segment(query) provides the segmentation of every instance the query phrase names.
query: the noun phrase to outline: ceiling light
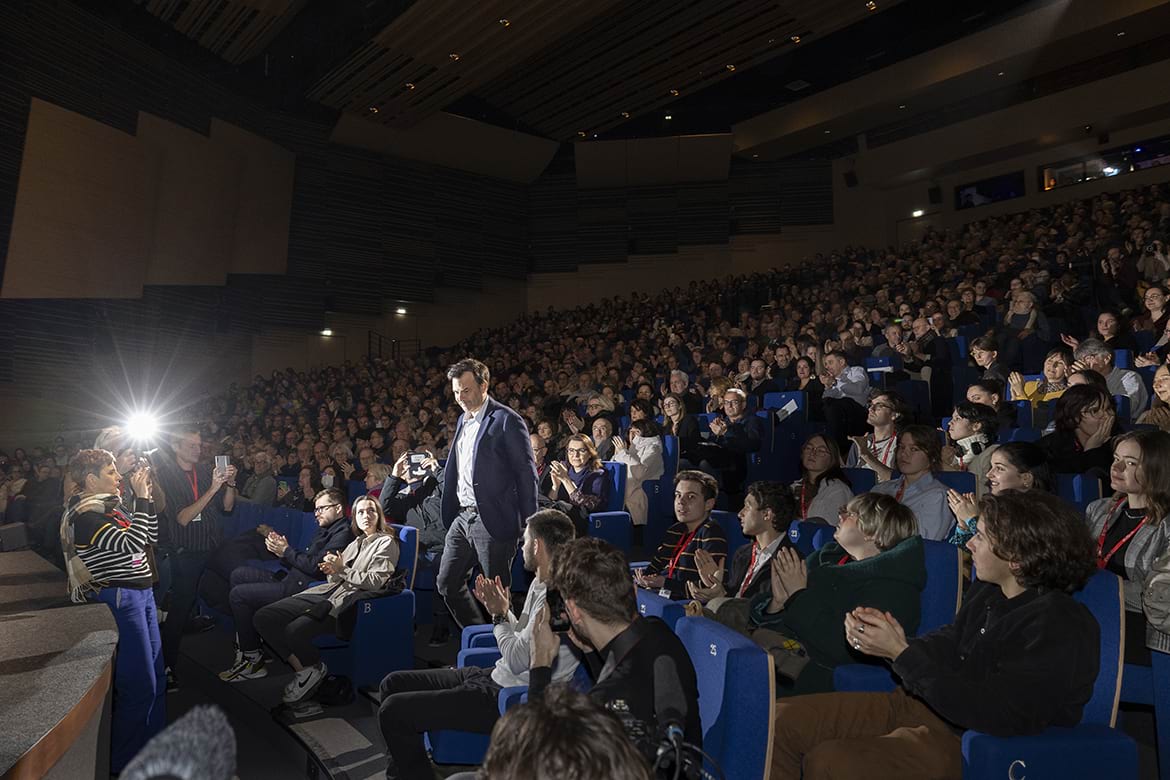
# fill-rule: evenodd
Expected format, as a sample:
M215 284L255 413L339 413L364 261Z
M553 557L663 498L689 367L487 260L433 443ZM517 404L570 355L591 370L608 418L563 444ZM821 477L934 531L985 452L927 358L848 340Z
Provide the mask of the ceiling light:
M791 35L790 39L792 43L796 44L800 43L801 39L799 35Z
M773 38L771 38L767 40L768 44L770 44L774 43L775 39Z
M759 157L759 154L757 153L753 153L752 156L753 160L754 159Z
M903 110L907 108L906 104L901 104L897 107L901 110Z
M587 134L585 130L580 130L576 132L579 138L585 138Z
M400 307L396 308L396 314L401 315L406 315L407 313L407 309L403 307Z
M404 85L407 90L413 90L417 87L416 86L413 82L406 82Z
M826 130L828 129L824 130L824 134L827 134L825 135L831 134L831 130Z
M925 211L921 209L917 209L912 212L912 218L918 218L924 216Z
M667 114L663 116L665 120L672 120L672 116L671 114Z
M1001 77L1005 75L1005 72L1003 71L999 71L997 74L997 76Z
M449 55L449 59L452 61L459 61L461 56L457 53L453 52Z
M332 330L328 328L326 328L322 330L321 329L320 334L327 337L332 336L333 334Z
M669 92L670 95L676 97L679 95L679 90L675 89L670 89Z
M367 111L371 114L375 114L379 113L379 110L377 106L369 106Z
M736 67L734 64L728 64L725 66L728 71L735 71Z
M872 0L868 0L865 5L866 9L870 11L875 11L877 8L877 4Z
M500 18L498 21L499 24L504 27L509 27L511 23L508 19L504 18Z
M622 113L621 111L621 116L623 119L627 119L630 117L630 113L625 111L623 111Z
M1126 33L1125 31L1120 31L1116 33L1116 37L1123 37L1127 34Z

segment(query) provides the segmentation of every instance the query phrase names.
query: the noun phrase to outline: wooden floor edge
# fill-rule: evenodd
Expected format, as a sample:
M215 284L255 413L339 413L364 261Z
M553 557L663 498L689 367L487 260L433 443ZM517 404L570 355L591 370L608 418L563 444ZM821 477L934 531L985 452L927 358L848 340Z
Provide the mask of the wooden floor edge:
M95 713L100 712L105 698L111 687L113 670L113 659L111 658L88 690L68 713L19 758L11 768L3 774L0 780L39 780L50 770L79 738Z

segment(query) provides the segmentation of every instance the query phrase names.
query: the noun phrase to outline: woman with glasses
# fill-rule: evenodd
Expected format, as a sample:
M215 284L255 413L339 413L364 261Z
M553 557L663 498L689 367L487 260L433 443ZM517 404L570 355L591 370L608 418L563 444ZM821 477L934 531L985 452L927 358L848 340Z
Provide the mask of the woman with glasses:
M836 442L825 434L815 433L804 442L801 451L802 479L793 487L793 495L797 499L798 517L805 520L813 520L836 525L839 510L853 498L851 485L842 470L842 459Z
M380 502L368 495L359 497L353 502L351 528L355 539L340 553L327 553L318 567L327 581L262 608L255 615L253 622L261 638L297 672L284 689L282 701L287 704L294 704L311 696L329 672L312 638L328 633L349 634L356 618L354 607L359 599L387 595L394 587L393 580L400 553L399 541L387 524Z
M1057 473L1084 474L1092 469L1099 476L1106 474L1112 459L1108 443L1113 436L1121 432L1117 419L1115 401L1108 391L1094 385L1075 385L1067 390L1056 403L1054 414L1055 431L1039 439L1038 444L1048 455L1051 468Z
M833 669L839 664L857 663L861 658L847 642L840 624L841 617L859 606L875 608L909 622L907 631L913 633L920 619L920 599L926 580L923 544L912 511L889 496L868 492L853 498L839 511L833 541L802 560L793 548L780 547L770 562L770 589L752 598L748 634L775 657L778 679L777 696L833 691Z
M550 464L551 488L547 496L560 509L570 516L577 530L578 536L585 536L588 529L588 514L608 504L610 481L591 438L583 434L575 434L569 438L565 449L567 461L555 461Z
M276 557L281 565L278 580L277 573L251 565L238 566L230 573L228 601L236 629L236 655L232 666L219 674L220 679L230 683L267 676L259 635L252 620L259 609L300 592L322 577L320 567L327 555L339 553L353 541L354 533L350 523L346 522L346 500L342 490L335 487L320 491L314 498L314 517L319 529L302 551L292 547L286 538L270 529L264 541L267 551Z

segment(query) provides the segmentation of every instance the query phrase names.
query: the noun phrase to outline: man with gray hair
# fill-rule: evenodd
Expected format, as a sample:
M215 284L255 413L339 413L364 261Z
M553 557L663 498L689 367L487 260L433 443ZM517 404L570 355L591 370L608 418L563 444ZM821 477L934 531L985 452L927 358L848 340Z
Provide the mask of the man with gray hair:
M1079 343L1074 352L1073 371L1087 368L1096 371L1105 377L1107 389L1111 395L1128 397L1130 406L1128 422L1132 422L1146 409L1148 402L1148 393L1141 378L1135 371L1115 367L1115 353L1099 338L1087 338Z

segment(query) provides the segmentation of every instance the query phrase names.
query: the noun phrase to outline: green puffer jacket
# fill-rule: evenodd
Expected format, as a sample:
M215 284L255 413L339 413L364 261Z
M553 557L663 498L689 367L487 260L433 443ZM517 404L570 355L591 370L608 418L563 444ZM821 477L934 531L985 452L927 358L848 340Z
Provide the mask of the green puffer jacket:
M755 627L771 629L800 642L807 652L810 662L801 673L793 688L778 683L777 696L832 691L832 669L838 665L852 663L882 663L875 658L855 652L845 639L844 620L845 614L860 605L890 612L900 623L909 637L916 633L920 619L920 600L926 581L923 540L914 536L873 557L838 565L845 552L839 544L832 542L806 558L808 573L807 588L793 595L783 610L772 615L765 612L771 597L767 594L758 594L751 602L751 624Z

